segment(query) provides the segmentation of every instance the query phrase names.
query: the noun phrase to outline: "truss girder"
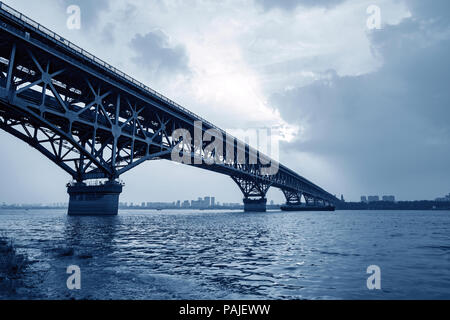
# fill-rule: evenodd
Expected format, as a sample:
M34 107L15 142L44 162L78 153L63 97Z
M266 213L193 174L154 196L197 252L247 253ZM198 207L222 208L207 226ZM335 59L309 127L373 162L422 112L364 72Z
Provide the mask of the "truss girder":
M89 55L76 50L45 34L23 21L0 10L0 100L0 127L34 147L79 181L102 178L116 179L122 174L147 160L160 159L171 160L171 153L180 141L172 139L173 132L178 129L187 129L194 138L194 123L202 119L153 91L145 89L128 76L119 74L94 57L88 60ZM191 165L231 176L247 197L265 196L271 186L295 193L305 193L332 202L337 199L319 187L281 165L275 174L264 173L267 166L259 161L250 164L250 152L257 152L245 144L244 148L245 160L243 164L236 156L236 143L232 145L232 159L204 153L203 148L198 148L193 139L185 142L183 153L188 153L193 161ZM200 161L212 156L217 161L209 166ZM209 129L219 129L205 120L202 133ZM224 154L228 154L229 145L224 144Z
M154 112L146 111L144 117L144 107L131 97L122 95L120 91L105 87L101 80L82 74L78 74L60 61L30 48L14 43L10 46L12 52L8 59L6 79L0 86L1 97L0 116L1 128L27 143L45 155L79 181L97 178L108 178L113 179L144 161L163 157L170 153L173 147L169 134L165 129L170 122L177 127L174 121ZM46 139L40 139L35 132L40 133Z
M236 177L237 176L232 176L233 181L237 184L246 199L253 198L265 198L266 195L271 185L271 184L266 182L266 183L252 179Z
M285 196L287 205L288 204L297 205L301 204L301 198L302 194L303 193L294 191L286 190L282 190Z

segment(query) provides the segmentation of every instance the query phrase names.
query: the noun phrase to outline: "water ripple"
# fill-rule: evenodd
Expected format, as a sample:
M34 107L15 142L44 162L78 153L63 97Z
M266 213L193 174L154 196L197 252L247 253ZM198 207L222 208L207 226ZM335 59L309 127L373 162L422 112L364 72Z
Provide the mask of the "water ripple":
M36 211L0 211L0 231L15 239L17 246L35 261L27 276L32 284L30 289L35 297L57 299L81 298L98 299L311 299L445 298L450 299L449 245L450 241L450 212L359 212L313 213L271 212L263 214L248 214L232 212L186 212L174 211L122 212L116 217L67 217L63 211L50 212ZM78 264L82 269L83 289L78 293L68 292L65 286L67 275L64 269L70 264ZM365 286L367 278L366 268L373 264L381 266L383 290L378 292L369 291Z

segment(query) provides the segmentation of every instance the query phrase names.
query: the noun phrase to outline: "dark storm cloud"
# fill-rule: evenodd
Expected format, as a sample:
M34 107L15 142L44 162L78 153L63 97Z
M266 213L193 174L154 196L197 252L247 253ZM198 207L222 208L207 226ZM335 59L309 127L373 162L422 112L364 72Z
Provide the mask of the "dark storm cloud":
M365 190L396 191L399 196L417 198L438 196L450 190L450 91L448 87L450 80L450 38L447 18L450 1L433 2L434 10L422 10L421 2L408 2L413 16L396 26L389 26L371 35L374 52L383 58L384 66L375 73L354 77L340 77L331 70L322 80L305 87L274 95L271 101L279 108L283 118L307 124L307 141L294 143L285 147L295 150L318 154L336 164L337 170L345 170L348 176L358 177L362 195Z
M406 3L412 13L413 17L419 17L423 20L432 19L435 26L441 24L449 26L450 20L450 2L446 0L433 0L432 2L428 1L412 0L406 0Z
M171 46L166 35L160 31L156 31L154 32L150 32L145 35L138 34L132 39L131 44L132 49L136 52L136 57L133 58L133 62L138 65L147 69L156 74L161 74L166 72L181 73L185 73L189 71L188 64L188 59L185 48L181 45L175 46Z
M296 8L297 6L310 7L321 7L330 8L335 6L345 1L346 0L281 0L277 1L269 0L255 0L257 4L261 5L264 9L268 10L278 8L286 10L290 10Z
M66 8L72 5L78 5L81 10L82 28L89 29L97 25L97 21L98 17L101 12L109 9L109 0L60 0Z

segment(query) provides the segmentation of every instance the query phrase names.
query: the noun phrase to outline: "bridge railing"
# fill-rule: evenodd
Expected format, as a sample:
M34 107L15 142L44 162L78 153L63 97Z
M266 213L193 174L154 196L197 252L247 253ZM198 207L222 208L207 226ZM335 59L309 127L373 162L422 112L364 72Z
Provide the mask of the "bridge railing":
M245 145L246 144L210 122L163 95L123 72L87 51L47 28L30 18L0 1L0 8L3 14L20 22L26 27L43 35L48 39L62 46L73 53L81 55L91 63L112 73L119 78L128 83L158 98L174 108L179 110L195 119L207 124L209 127L217 130L223 134L228 135L236 141ZM323 192L326 192L319 187L288 168L280 164L280 169L300 180ZM270 159L270 158L258 151L249 145L249 152L259 152L260 155Z

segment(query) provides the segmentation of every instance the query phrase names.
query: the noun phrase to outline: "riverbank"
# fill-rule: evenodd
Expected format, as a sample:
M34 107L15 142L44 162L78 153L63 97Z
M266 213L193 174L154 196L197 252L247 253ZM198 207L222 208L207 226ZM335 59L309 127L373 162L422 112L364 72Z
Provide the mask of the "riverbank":
M0 236L0 296L9 296L15 294L17 290L22 284L22 276L25 270L29 264L28 258L24 254L20 254L15 247L13 241L4 236Z

